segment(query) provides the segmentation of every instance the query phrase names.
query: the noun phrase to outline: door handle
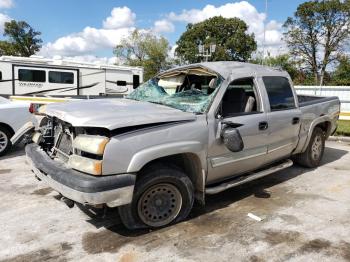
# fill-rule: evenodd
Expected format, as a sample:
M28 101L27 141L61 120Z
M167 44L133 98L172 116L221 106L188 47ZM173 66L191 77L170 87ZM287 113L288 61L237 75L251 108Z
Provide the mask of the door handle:
M294 125L299 123L300 122L300 118L298 117L294 117L292 120L292 124Z
M263 122L259 122L259 130L264 130L268 129L268 122L264 121Z

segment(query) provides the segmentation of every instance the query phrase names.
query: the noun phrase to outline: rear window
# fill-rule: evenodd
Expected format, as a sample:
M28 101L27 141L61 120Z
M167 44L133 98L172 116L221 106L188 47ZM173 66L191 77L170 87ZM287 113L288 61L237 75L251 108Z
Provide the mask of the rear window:
M263 77L263 81L267 92L270 104L271 110L271 111L275 111L284 110L295 108L295 102L294 97L291 86L288 79L284 77L280 77L271 76L267 77Z
M49 71L49 81L50 83L67 84L73 84L74 82L74 74L71 72L50 71Z
M23 69L19 69L18 71L18 75L19 81L32 82L45 82L46 80L46 72L42 70Z

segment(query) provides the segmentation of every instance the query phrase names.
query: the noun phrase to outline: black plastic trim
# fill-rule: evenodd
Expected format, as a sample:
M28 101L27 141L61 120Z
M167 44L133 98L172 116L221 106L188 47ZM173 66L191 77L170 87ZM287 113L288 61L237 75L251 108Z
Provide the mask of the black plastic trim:
M77 191L88 193L94 193L107 191L121 188L129 186L133 186L135 184L136 176L135 174L124 174L105 176L94 176L82 173L65 167L61 164L51 159L38 145L33 143L26 146L25 149L27 155L32 161L35 167L40 170L44 174L49 176L49 177L57 182Z

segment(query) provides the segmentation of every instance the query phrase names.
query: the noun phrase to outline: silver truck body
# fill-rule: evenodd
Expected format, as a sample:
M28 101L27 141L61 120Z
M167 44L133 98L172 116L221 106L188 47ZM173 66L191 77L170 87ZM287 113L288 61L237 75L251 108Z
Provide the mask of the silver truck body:
M130 176L130 183L111 194L107 189L93 192L100 197L86 198L82 197L85 193L68 186L60 186L58 181L50 182L50 176L44 168L37 167L34 154L47 154L37 146L27 150L28 159L33 165L33 171L63 195L85 204L106 204L113 206L128 204L132 201L133 185L137 179L137 175L145 166L153 161L160 160L181 165L190 178L194 186L196 198L203 202L206 189L221 182L264 167L283 159L287 159L294 155L305 151L315 127L319 125L324 131L327 138L335 130L340 108L339 98L306 97L298 96L292 88L295 106L291 109L285 110L271 111L269 98L262 78L269 76L286 78L292 86L292 81L287 73L267 67L237 62L211 62L181 67L159 74L160 78L177 70L187 70L200 67L218 75L222 80L215 95L207 111L200 114L182 111L163 105L126 99L101 99L48 105L45 112L46 116L55 118L77 128L96 128L96 130L105 130L110 136L102 157L102 176L93 179L110 178L120 176ZM259 112L223 117L219 113L219 108L229 84L238 79L252 78L256 91L256 102L260 108ZM232 152L225 145L220 134L224 120L240 124L238 128L244 144L244 149L239 152ZM66 170L71 169L65 164L56 163Z

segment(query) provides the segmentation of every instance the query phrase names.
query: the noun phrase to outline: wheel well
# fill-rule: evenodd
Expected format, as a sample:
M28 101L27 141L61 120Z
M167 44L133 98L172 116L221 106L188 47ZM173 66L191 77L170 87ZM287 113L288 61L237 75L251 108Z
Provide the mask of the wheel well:
M8 130L10 132L11 136L12 137L15 133L11 126L9 126L9 125L4 123L0 123L0 127L4 128Z
M322 129L325 132L327 139L330 134L331 130L330 131L331 127L331 122L327 121L320 123L315 126L315 128L318 127Z
M190 179L195 189L195 198L200 201L204 203L204 195L203 193L205 185L205 181L204 181L201 162L198 156L192 153L182 153L180 154L172 155L156 159L148 163L141 169L139 173L142 174L142 171L148 168L153 165L164 164L168 166L172 166L176 168L180 168Z

